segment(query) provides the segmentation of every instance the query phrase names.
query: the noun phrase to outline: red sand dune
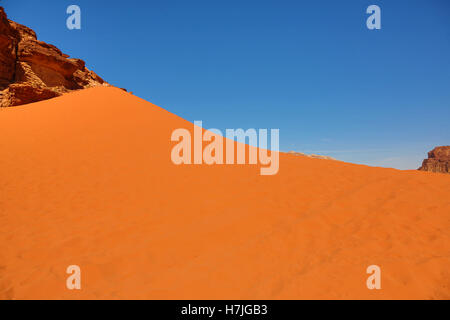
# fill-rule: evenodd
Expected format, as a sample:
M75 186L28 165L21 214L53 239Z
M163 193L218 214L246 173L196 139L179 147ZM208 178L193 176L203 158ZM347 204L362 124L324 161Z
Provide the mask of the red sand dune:
M95 88L68 94L58 98L25 106L0 110L0 299L132 299L303 299L307 298L340 299L411 299L450 299L450 175L369 167L340 162L281 154L279 174L272 176L260 176L258 166L237 165L229 166L175 166L170 159L172 130L182 127L193 128L190 123L154 105L115 88ZM66 267L75 264L82 269L82 290L66 290ZM366 268L373 264L381 266L381 290L368 290Z

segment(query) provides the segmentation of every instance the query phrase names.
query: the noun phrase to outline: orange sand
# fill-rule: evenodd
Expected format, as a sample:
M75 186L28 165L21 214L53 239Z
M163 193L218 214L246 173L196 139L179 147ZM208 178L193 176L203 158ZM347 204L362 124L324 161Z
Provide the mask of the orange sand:
M281 154L279 174L273 176L260 176L258 166L175 166L170 159L172 130L182 127L193 129L190 123L154 105L115 88L97 88L77 92L31 105L0 110L0 299L132 299L336 299L411 299L450 299L450 175L379 168ZM74 263L82 269L82 291L66 290L66 268ZM381 290L368 290L366 268L373 264L381 266Z

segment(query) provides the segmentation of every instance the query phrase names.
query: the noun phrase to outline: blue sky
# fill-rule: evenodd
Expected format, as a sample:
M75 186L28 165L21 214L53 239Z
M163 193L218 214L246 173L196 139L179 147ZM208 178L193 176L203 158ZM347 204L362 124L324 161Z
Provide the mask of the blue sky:
M110 83L128 90L190 121L202 120L205 128L280 128L280 150L325 154L349 162L414 170L435 145L450 145L450 0L354 0L350 1L316 0L303 1L263 0L152 1L60 0L1 0L0 5L4 6L9 18L33 28L41 40L55 45L71 56L85 60L88 66ZM82 13L82 30L66 29L66 8L72 4L80 5ZM381 7L381 30L367 30L365 9L373 3Z

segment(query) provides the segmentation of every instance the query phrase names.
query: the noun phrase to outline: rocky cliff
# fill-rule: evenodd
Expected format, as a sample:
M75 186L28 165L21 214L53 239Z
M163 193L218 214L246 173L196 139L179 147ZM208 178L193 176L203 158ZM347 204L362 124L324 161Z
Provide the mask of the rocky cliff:
M424 159L422 166L418 170L434 172L446 173L450 173L450 146L440 146L442 147L437 147L428 153L428 159Z
M57 47L38 40L35 32L31 29L7 19L4 9L0 6L0 107L16 106L48 99L59 96L64 93L75 90L98 86L110 86L105 81L92 71L87 69L83 60L77 59L72 59L67 55L62 53Z

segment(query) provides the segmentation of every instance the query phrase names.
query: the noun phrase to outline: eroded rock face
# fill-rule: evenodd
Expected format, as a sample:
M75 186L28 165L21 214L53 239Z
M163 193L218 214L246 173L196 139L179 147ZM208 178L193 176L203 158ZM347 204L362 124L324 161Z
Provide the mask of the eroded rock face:
M0 7L0 107L15 106L44 100L59 96L64 93L75 90L98 86L110 86L105 81L92 71L87 69L83 60L77 59L72 59L67 55L62 53L57 47L38 40L34 31L24 26L7 19L4 9Z
M422 166L418 170L434 172L445 173L450 173L450 146L441 146L435 148L428 153L428 159L424 159Z
M17 55L18 35L17 31L11 27L9 22L3 9L0 6L0 90L4 89L14 80L16 56Z

